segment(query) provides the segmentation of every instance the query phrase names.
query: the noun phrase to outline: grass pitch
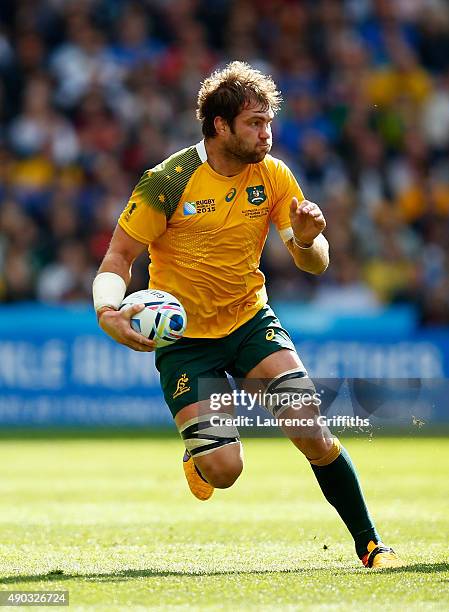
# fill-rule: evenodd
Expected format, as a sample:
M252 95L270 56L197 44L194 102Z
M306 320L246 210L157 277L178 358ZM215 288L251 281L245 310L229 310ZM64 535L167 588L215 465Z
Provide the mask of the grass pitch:
M71 609L260 610L447 609L449 602L449 567L447 563L449 438L350 439L345 442L358 467L370 508L385 542L394 546L409 565L403 569L375 572L361 568L354 554L352 541L333 510L322 497L309 466L288 441L280 439L245 440L246 470L230 490L216 492L209 502L199 502L189 493L181 467L182 445L178 439L143 439L3 440L0 444L0 590L69 590Z

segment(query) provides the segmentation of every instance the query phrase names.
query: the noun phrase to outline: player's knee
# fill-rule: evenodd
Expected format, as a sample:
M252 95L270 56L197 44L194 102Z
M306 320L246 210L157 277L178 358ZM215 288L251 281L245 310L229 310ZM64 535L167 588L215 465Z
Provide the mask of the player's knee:
M233 444L225 448L220 449L213 453L197 458L196 465L208 482L215 487L222 489L231 487L240 475L243 469L243 461L240 444Z
M319 457L326 454L330 450L332 446L332 438L313 438L305 437L298 439L296 444L301 451L308 456L311 454Z
M341 445L338 439L334 437L325 437L321 439L304 439L300 441L303 445L297 445L298 447L312 464L319 466L328 465L337 458L341 450Z
M243 469L243 463L238 461L231 461L221 462L210 467L207 473L207 479L215 488L223 489L231 487L239 477Z

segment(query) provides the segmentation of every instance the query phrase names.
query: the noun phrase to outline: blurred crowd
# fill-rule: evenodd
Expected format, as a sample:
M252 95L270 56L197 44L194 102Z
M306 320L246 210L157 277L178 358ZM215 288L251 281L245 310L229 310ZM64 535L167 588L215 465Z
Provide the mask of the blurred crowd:
M307 198L317 202L325 211L332 264L322 279L292 272L290 256L275 233L270 234L262 261L271 298L302 300L327 309L365 311L396 303L414 304L423 325L449 324L449 3L445 0L85 0L1 0L0 11L0 301L38 300L51 303L90 299L92 278L105 252L117 218L142 171L157 164L171 153L201 139L200 125L195 118L196 95L202 78L231 59L245 60L273 76L283 94L284 106L275 121L273 154L285 160L295 174ZM147 258L143 257L135 267L131 291L147 286Z

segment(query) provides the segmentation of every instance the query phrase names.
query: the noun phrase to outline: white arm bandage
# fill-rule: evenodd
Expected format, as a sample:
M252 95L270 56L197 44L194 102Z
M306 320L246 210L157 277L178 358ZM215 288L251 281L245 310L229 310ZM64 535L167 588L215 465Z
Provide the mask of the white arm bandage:
M96 311L105 306L109 306L118 309L125 295L126 289L126 284L123 278L118 274L110 272L102 272L95 277L92 288L94 307Z

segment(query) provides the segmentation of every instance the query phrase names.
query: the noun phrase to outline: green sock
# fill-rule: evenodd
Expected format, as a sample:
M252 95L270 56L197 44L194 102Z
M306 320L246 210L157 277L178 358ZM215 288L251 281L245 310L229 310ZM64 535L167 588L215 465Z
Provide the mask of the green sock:
M368 511L359 482L355 468L346 450L342 446L340 455L332 462L325 466L319 466L311 465L323 493L330 504L334 506L353 537L357 554L360 558L366 554L368 541L380 542L380 538Z

